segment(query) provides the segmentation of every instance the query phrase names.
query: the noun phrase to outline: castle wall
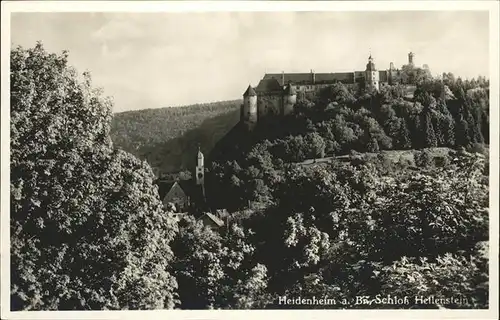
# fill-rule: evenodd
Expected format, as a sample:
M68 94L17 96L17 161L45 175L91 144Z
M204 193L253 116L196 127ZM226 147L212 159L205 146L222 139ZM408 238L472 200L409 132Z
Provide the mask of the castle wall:
M260 93L257 99L258 113L258 117L260 117L274 114L275 115L281 115L280 109L281 111L282 98L281 94L266 94Z

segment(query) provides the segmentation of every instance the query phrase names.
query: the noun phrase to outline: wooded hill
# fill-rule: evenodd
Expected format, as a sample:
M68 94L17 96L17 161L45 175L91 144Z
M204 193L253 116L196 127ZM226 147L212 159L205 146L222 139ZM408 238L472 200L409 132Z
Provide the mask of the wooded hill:
M239 120L239 107L243 101L234 100L178 107L171 107L124 112L114 114L111 135L115 147L129 152L142 159L147 159L151 166L159 168L163 172L172 172L193 168L193 158L199 143L203 152L209 153L216 142L228 132Z

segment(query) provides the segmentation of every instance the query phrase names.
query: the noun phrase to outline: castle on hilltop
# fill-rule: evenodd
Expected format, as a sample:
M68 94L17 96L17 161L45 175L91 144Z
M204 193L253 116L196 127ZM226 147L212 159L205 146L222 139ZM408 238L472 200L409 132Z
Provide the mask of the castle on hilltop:
M404 83L401 70L394 68L394 64L391 62L388 70L377 70L370 53L366 67L364 71L358 71L335 73L315 73L312 69L310 73L295 73L265 74L255 89L250 84L243 95L244 100L240 112L240 121L250 127L256 123L261 118L271 114L280 115L287 115L293 112L297 99L297 93L316 92L321 89L330 86L335 83L341 83L352 88L365 87L363 88L378 90L384 86ZM414 52L408 53L408 65L414 67ZM423 69L428 69L428 65L423 65Z

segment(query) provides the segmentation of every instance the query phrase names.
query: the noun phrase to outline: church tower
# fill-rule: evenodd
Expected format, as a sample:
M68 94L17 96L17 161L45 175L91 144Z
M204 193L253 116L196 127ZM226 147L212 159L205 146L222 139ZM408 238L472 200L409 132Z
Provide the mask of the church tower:
M375 67L371 54L369 55L367 66L366 64L365 79L366 88L369 89L373 89L378 90L379 88L379 74Z
M195 172L196 185L203 185L204 183L204 156L200 149L201 148L198 148L197 161Z

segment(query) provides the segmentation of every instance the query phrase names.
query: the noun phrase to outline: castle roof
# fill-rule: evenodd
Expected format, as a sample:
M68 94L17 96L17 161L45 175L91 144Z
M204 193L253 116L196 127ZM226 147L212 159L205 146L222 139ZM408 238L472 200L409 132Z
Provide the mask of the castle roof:
M258 92L269 92L282 91L282 87L278 81L279 80L277 80L273 78L265 79L265 78L261 80L256 88L257 93Z
M255 91L251 86L250 84L247 89L243 95L244 97L247 96L256 96L256 92Z
M265 74L262 80L268 80L273 79L281 81L284 78L284 84L292 83L293 84L313 84L313 77L314 79L314 84L325 84L337 82L348 83L354 83L354 72L339 72L337 73L295 73L273 74Z
M338 81L338 82L349 83L353 83L354 81L354 72L340 72L336 73L319 73L315 74L315 82L318 83L332 83Z
M283 74L265 74L263 78L263 80L275 79L281 81L284 77L284 83L281 84L284 85L290 83L301 83L307 81L311 81L312 79L311 73L285 73Z

